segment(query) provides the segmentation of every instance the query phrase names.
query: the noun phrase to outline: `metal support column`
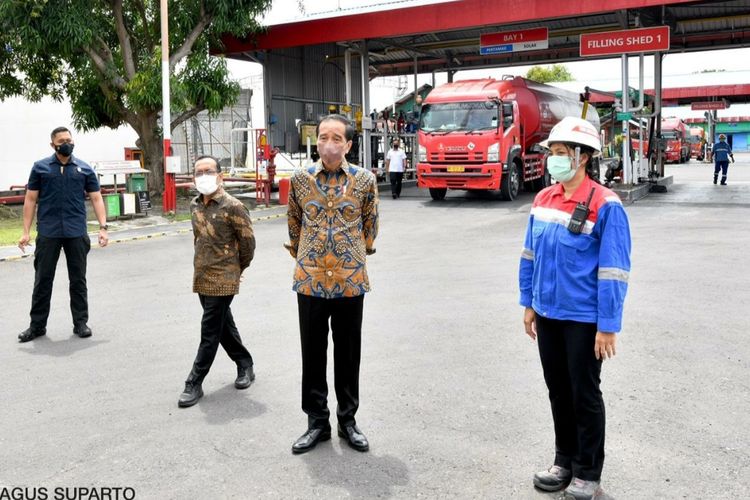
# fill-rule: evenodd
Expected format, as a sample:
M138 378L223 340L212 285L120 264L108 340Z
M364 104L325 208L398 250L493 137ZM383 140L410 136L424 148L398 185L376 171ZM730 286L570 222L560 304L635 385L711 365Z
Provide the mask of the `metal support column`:
M361 61L362 98L362 110L363 116L367 116L370 111L369 59L369 55L367 41L362 41L360 49ZM369 170L371 167L371 149L370 145L371 133L370 129L363 127L362 134L362 146L361 167Z
M351 119L352 117L351 109L352 97L351 99L352 90L351 59L351 55L352 49L347 48L344 55L345 77L345 107L347 111L345 111L347 118Z
M629 121L626 117L622 122L622 134L623 138L622 147L622 162L623 168L622 183L628 185L633 183L632 166L630 156ZM621 103L623 115L627 113L629 108L628 67L628 56L624 53L621 57L622 67L622 96Z
M654 85L655 93L653 107L655 130L653 136L655 141L657 141L657 147L651 149L658 153L653 155L654 169L657 173L658 177L664 177L664 152L661 146L661 119L662 97L662 67L663 55L657 52L654 56Z

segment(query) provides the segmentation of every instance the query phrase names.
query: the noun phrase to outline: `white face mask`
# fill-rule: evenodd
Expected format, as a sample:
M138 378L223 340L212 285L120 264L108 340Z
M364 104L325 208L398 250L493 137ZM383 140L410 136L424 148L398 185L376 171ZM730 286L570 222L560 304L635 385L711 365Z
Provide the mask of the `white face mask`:
M195 182L196 188L201 194L206 195L210 195L214 193L218 188L217 175L202 175L202 176L195 178Z

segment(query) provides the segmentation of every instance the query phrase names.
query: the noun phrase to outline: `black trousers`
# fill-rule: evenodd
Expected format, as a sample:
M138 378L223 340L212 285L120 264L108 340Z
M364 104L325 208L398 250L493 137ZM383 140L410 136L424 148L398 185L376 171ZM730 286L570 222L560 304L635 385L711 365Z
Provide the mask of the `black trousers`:
M402 183L404 172L390 172L389 176L390 180L392 196L396 197L400 197L402 187Z
M234 295L224 296L205 296L199 294L199 299L203 309L203 314L201 324L201 338L196 357L188 381L202 383L210 369L217 353L220 344L231 358L239 367L248 367L253 365L253 360L249 352L243 345L230 308Z
M327 403L328 389L326 375L329 320L334 344L334 383L337 401L337 416L339 424L343 426L355 424L355 415L359 405L359 374L361 351L361 330L364 296L329 299L314 297L298 294L298 304L302 358L302 409L308 416L308 428L329 428L329 411Z
M32 329L42 329L46 327L49 314L54 279L61 250L64 249L68 272L69 284L70 307L74 326L87 323L89 318L88 309L86 276L87 260L87 255L90 250L90 240L88 235L74 238L50 238L38 235L36 239L36 246L34 257L35 278L30 315L30 325Z
M600 387L600 376L602 361L596 359L594 351L596 324L547 319L538 315L536 320L538 346L553 415L556 443L556 452L554 464L571 469L575 477L586 480L599 480L603 469L605 434L605 409Z

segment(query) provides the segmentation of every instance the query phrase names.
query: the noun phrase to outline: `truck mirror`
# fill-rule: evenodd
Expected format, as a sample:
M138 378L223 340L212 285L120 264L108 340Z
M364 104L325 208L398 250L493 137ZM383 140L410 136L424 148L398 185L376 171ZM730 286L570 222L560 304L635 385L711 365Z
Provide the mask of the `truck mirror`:
M502 103L503 124L503 128L507 128L511 126L513 122L513 103Z

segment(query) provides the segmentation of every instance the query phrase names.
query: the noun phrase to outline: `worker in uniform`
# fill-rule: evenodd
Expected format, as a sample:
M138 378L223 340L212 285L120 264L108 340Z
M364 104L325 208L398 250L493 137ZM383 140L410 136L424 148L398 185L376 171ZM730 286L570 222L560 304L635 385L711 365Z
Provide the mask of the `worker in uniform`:
M538 193L532 205L519 269L520 303L524 308L524 325L526 334L537 342L545 381L548 389L554 424L556 450L553 463L548 469L534 474L533 485L544 491L566 490L568 497L587 500L599 493L604 456L605 412L600 386L602 361L614 356L630 269L631 244L628 219L619 198L593 178L592 158L602 150L598 132L587 120L567 116L553 128L548 139L541 144L549 150L547 169L557 183Z
M203 395L202 383L211 368L220 344L237 366L237 377L234 384L237 389L247 389L255 378L252 356L243 344L230 308L233 298L239 291L242 274L252 261L255 249L255 240L248 209L241 202L224 191L220 164L216 158L209 156L201 156L194 162L194 182L199 194L191 201L192 225L194 240L194 260L193 291L197 293L203 310L201 325L201 339L193 365L185 383L185 387L178 400L178 406L183 408L195 405Z
M370 288L366 267L366 256L375 253L374 243L378 230L378 194L375 176L367 170L348 164L344 156L351 148L354 129L348 120L340 115L328 115L319 122L316 132L320 161L309 167L295 171L291 179L288 212L289 243L285 245L295 261L293 289L297 294L302 360L302 409L307 415L307 430L291 445L294 454L309 452L320 442L331 438L331 429L327 402L328 390L326 374L329 321L332 334L335 387L337 404L338 435L357 451L368 451L369 442L356 423L355 416L359 406L359 377L361 350L361 333L364 297Z
M715 163L715 167L713 179L713 184L717 184L719 172L722 172L721 185L726 185L726 184L729 161L730 157L733 164L734 160L733 154L730 146L726 141L726 135L720 133L719 137L719 141L714 144L712 149L712 153Z
M74 143L70 130L64 127L57 127L51 133L51 146L54 151L53 155L34 163L28 181L23 210L23 233L17 245L23 253L29 244L31 227L35 213L37 217L37 233L34 260L35 277L30 314L30 327L18 335L19 342L27 342L46 334L46 327L49 315L54 278L61 250L65 252L69 281L70 308L73 322L73 333L80 338L90 337L93 333L89 326L88 293L86 277L87 259L91 244L87 229L85 201L86 194L90 199L99 224L98 243L102 248L108 244L106 212L96 173L87 163L73 155Z

